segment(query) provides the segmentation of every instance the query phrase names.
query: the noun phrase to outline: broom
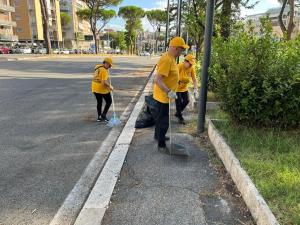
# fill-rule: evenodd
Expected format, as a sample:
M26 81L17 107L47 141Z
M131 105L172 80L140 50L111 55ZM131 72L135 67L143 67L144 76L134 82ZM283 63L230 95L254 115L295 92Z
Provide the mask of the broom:
M109 121L108 120L108 125L109 127L113 127L117 126L121 124L121 120L117 117L117 115L115 111L114 97L113 90L111 93L112 100L113 114ZM111 86L112 86L111 79L109 79L110 85Z

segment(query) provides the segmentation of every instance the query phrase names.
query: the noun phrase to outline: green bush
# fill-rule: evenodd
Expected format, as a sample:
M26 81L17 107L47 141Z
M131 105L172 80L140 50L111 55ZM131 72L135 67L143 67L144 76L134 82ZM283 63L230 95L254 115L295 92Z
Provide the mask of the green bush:
M214 39L213 46L209 86L216 94L221 103L223 108L230 116L234 121L240 124L255 126L277 126L284 127L299 126L300 118L300 38L289 41L279 41L272 35L270 26L265 20L262 26L260 35L255 35L252 30L248 31L238 30L235 34L226 41L219 38Z

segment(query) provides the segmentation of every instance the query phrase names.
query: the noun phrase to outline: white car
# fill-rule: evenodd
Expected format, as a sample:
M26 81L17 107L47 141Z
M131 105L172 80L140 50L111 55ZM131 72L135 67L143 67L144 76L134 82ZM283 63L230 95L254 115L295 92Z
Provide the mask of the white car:
M70 54L70 51L66 49L61 49L60 52L60 54Z
M59 53L59 49L55 49L53 50L52 51L53 54L58 54Z
M36 48L35 50L34 48L34 53L37 54L46 54L47 53L47 49L45 48Z
M140 56L150 56L150 53L148 52L142 52L141 51Z
M22 48L20 49L22 54L31 54L32 52L31 48L25 47L26 48Z

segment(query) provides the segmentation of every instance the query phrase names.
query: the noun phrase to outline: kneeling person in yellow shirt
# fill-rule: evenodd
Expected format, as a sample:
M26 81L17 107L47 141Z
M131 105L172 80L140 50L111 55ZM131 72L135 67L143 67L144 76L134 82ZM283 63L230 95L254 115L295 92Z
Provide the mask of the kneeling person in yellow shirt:
M157 101L158 109L158 114L155 119L156 119L155 128L155 133L154 137L158 142L158 150L162 151L167 153L169 151L166 145L166 134L168 130L169 126L169 103L170 99L176 99L176 92L178 84L178 78L179 74L178 69L176 62L176 57L179 57L182 53L183 50L189 47L181 37L174 37L170 42L168 51L162 55L157 65L157 72L154 80L153 93L153 98Z
M196 97L197 93L197 81L195 75L195 67L194 69L195 60L193 55L190 54L185 56L185 61L178 64L179 74L179 79L177 91L176 108L176 112L175 116L178 118L178 122L181 124L185 124L185 121L183 117L182 113L186 107L189 103L188 85L189 85L191 79L193 80L194 88L194 94Z
M111 67L113 62L111 58L105 58L102 64L98 65L95 66L94 76L92 82L92 91L94 94L96 98L97 102L97 110L98 114L97 121L100 122L108 122L106 115L111 105L112 101L112 100L110 92L113 91L113 87L110 85L109 80L109 75L108 71ZM102 103L103 99L105 100L106 104L103 111L102 110Z

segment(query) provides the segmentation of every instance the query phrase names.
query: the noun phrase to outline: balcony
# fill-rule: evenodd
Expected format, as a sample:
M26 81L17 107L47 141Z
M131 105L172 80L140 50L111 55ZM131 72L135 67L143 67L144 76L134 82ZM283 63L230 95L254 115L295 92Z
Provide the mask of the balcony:
M15 8L6 4L3 3L5 2L0 0L0 12L15 12Z
M17 42L18 40L18 36L14 35L6 35L0 34L0 41L6 41Z
M7 27L16 27L16 22L15 21L1 20L0 18L0 26Z

